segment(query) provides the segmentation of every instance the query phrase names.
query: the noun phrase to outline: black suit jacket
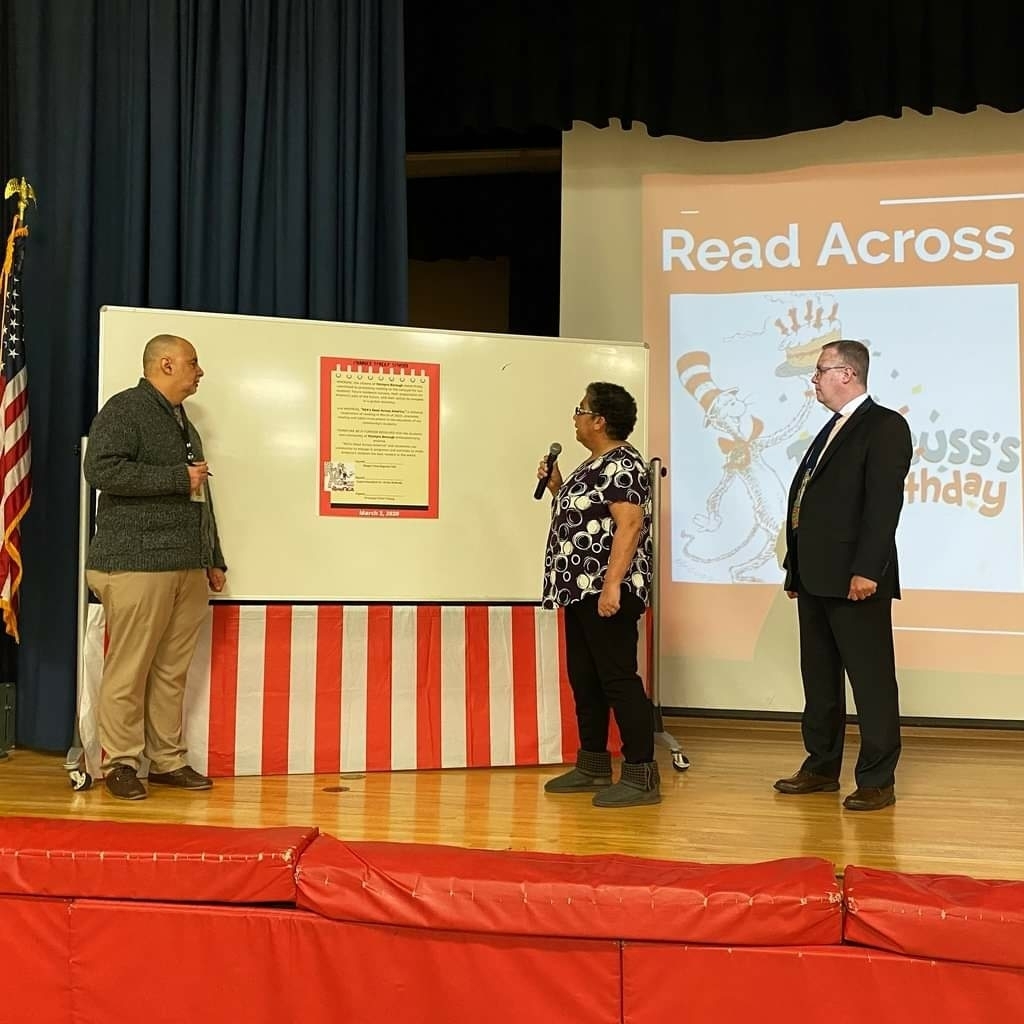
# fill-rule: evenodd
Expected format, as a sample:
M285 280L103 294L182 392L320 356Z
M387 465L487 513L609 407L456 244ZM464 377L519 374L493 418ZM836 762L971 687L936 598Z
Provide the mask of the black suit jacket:
M800 501L799 530L792 530L792 507L805 472L806 455L799 466L790 489L786 523L787 544L785 588L823 597L846 598L854 574L877 582L879 596L900 597L900 592L895 534L904 500L904 483L912 456L912 439L906 420L899 413L874 403L869 397L859 406L824 451Z

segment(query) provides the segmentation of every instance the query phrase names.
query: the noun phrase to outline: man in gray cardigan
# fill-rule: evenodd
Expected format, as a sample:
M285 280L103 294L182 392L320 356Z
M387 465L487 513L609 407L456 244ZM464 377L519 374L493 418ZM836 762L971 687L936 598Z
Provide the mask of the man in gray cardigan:
M217 535L201 438L184 411L183 401L196 392L203 374L194 347L185 339L161 334L148 341L143 354L143 377L136 386L112 397L97 414L90 431L84 467L87 482L100 491L96 527L87 558L87 584L104 605L108 641L99 699L100 737L104 753L104 780L109 793L123 799L143 799L148 793L137 776L143 752L151 761L149 783L191 790L210 789L212 782L188 765L181 726L186 677L208 604L208 588L218 593L224 588L226 568Z

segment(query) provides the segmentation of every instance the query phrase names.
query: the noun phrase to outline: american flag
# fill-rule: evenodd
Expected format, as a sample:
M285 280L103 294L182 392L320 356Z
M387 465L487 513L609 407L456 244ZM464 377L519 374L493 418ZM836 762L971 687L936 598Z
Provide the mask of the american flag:
M2 309L0 316L0 341L2 345L3 371L0 377L0 422L2 426L2 441L0 445L0 471L3 477L0 513L3 529L3 544L0 550L0 601L6 632L18 640L18 593L22 576L20 524L31 503L31 453L26 365L24 344L21 275L25 238L29 232L16 214L6 245L0 278Z

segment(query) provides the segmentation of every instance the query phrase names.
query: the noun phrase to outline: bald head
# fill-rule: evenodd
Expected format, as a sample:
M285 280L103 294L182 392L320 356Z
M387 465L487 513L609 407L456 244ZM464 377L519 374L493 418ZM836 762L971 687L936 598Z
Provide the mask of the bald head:
M143 354L143 374L148 378L154 371L159 369L161 360L165 357L173 357L183 346L188 344L184 339L170 334L160 334L150 339L145 346Z
M143 351L143 372L146 379L174 405L178 405L196 391L203 372L199 365L196 352L192 344L184 338L168 334L162 334L149 339Z

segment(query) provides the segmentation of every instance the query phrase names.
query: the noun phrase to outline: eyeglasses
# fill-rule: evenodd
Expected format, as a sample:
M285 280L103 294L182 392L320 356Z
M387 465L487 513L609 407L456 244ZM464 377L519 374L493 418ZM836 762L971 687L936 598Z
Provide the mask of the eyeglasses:
M846 364L838 364L824 367L816 366L813 374L812 375L812 379L820 377L825 373L831 370L844 369L853 369Z
M592 410L586 409L579 406L575 406L574 415L579 416L579 415L600 416L601 414Z

